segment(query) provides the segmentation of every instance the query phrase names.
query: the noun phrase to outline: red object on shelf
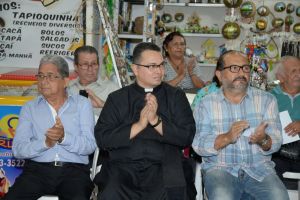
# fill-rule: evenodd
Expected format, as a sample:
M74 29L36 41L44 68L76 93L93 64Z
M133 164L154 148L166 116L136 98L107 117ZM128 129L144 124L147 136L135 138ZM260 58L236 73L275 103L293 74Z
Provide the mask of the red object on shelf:
M38 73L38 69L30 68L23 68L25 69L20 69L5 73L1 74L0 75L0 80L21 80L36 81L36 77L34 76ZM77 76L76 72L75 71L71 71L73 72L70 72L70 77L69 77L71 80L76 78Z
M25 69L20 69L5 73L1 74L0 77L1 80L23 80L34 81L36 80L35 76L37 72L37 69L31 69L27 68Z

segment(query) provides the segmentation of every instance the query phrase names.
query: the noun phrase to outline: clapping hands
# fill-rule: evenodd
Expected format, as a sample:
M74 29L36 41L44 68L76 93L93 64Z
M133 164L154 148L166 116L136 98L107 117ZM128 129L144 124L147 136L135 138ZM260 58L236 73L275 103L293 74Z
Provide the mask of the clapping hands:
M47 130L46 135L46 141L45 139L46 144L48 147L52 147L60 140L64 137L64 128L60 118L57 115L56 120L55 124L52 127Z

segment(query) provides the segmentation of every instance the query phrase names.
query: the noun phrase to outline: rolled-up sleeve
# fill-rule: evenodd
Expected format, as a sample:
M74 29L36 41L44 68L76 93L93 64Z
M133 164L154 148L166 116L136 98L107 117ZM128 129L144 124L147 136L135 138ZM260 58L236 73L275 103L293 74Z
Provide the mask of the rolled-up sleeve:
M12 151L15 157L21 159L30 159L39 156L40 154L48 149L45 145L45 138L40 138L34 137L32 120L29 103L27 104L22 107L19 117L19 120L12 146Z
M271 137L272 143L270 150L261 152L265 155L269 155L273 153L278 151L281 146L282 142L282 136L281 132L282 128L280 121L279 115L277 102L275 98L271 97L270 97L269 101L267 101L265 105L266 107L266 109L264 113L264 121L267 122L268 125L265 132Z
M214 145L217 135L213 133L212 134L211 119L210 114L207 109L209 105L203 103L203 101L198 104L198 105L195 109L194 113L194 117L196 122L196 133L193 141L192 146L196 153L202 156L213 156L218 154L218 151L214 149Z

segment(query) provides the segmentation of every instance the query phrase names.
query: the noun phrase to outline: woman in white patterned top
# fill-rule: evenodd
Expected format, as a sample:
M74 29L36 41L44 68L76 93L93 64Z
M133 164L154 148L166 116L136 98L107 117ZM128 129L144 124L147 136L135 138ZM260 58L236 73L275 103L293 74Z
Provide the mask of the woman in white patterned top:
M172 32L166 37L163 43L163 52L165 56L165 74L164 81L175 87L179 87L183 89L202 88L206 84L201 80L200 75L200 71L199 67L196 67L196 58L194 57L189 58L185 56L186 44L185 38L181 33L177 32Z

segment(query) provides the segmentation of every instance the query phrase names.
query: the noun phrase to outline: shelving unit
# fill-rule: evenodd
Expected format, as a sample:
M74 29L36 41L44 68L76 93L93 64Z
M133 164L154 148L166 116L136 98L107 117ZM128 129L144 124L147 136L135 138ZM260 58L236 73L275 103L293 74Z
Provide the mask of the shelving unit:
M143 17L143 25L142 29L143 34L139 34L133 33L132 32L131 28L128 28L131 30L125 30L129 32L122 32L122 30L119 30L118 36L121 41L123 50L126 54L129 61L131 60L131 58L132 52L134 48L139 42L146 41L153 41L155 38L154 32L156 15L155 6L156 0L152 0L132 1L127 0L121 1L123 0L117 0L116 2L118 9L122 11L123 15L128 17L128 15L130 19L126 18L127 21L128 19L130 24L134 22L136 17ZM127 6L131 9L121 8L120 9L120 4ZM119 25L116 21L115 26L119 28ZM129 27L132 27L131 24ZM129 7L129 3L131 4Z
M182 33L183 36L188 37L195 37L210 38L223 38L222 34L212 34L196 33Z
M193 50L194 55L199 55L201 52L201 44L208 39L216 40L216 58L218 55L218 47L224 43L224 39L221 33L221 28L223 25L223 20L220 23L220 19L225 19L224 18L225 12L225 4L193 3L162 3L164 7L160 10L157 10L156 14L161 16L164 13L170 13L173 17L176 12L184 13L184 21L180 23L176 23L173 21L170 23L164 25L169 26L181 26L182 33L185 37L187 42L187 47ZM155 33L147 31L147 27L150 23L154 27L153 19L154 15L150 21L147 14L149 11L149 2L153 2L153 0L144 0L144 5L132 5L131 21L134 21L135 17L144 15L144 28L143 35L140 35L128 33L119 33L118 36L124 42L125 46L125 51L127 55L132 55L132 51L136 44L142 41L147 41L146 37L147 38L151 38ZM201 20L201 26L206 26L210 27L214 24L218 24L219 33L195 33L183 32L186 25L186 21L190 15L195 12L200 16ZM212 75L216 65L211 63L199 63L198 65L204 72L202 73L210 79ZM159 40L156 36L156 42L160 47L161 45ZM216 12L215 9L220 9L220 12Z
M159 13L161 16L166 13L167 13L173 16L177 13L184 13L184 22L177 22L173 20L169 23L165 23L165 27L176 27L185 37L187 42L187 46L191 49L197 54L201 53L200 50L201 43L208 39L211 39L215 41L217 46L222 45L225 41L221 33L221 28L225 22L219 19L224 19L226 8L224 4L194 3L179 3L162 3L163 6ZM197 13L200 18L200 23L201 27L207 27L211 28L214 23L219 33L206 33L206 30L197 32L193 33L189 32L187 27L187 23L186 23L188 19L193 13ZM216 8L219 11L221 12L216 12Z
M201 53L203 53L201 46L209 39L213 40L215 43L215 57L219 57L219 46L225 43L225 39L223 37L221 33L221 28L225 22L223 20L226 12L226 8L224 4L192 3L184 3L180 2L178 3L162 3L162 9L158 11L161 17L164 14L168 14L172 16L172 19L170 23L165 23L165 26L170 27L176 27L182 34L185 38L188 48L192 50L195 56L200 56ZM199 32L193 33L189 32L187 22L189 18L194 12L199 16L200 20L200 26L203 27L208 26L206 27L213 28L215 23L218 28L218 33L206 33L204 29L200 29ZM202 79L205 81L211 80L214 74L216 64L209 61L204 62L196 64L200 69L202 75ZM181 22L176 22L174 18L176 13L184 13L184 20ZM213 31L212 29L207 31Z

